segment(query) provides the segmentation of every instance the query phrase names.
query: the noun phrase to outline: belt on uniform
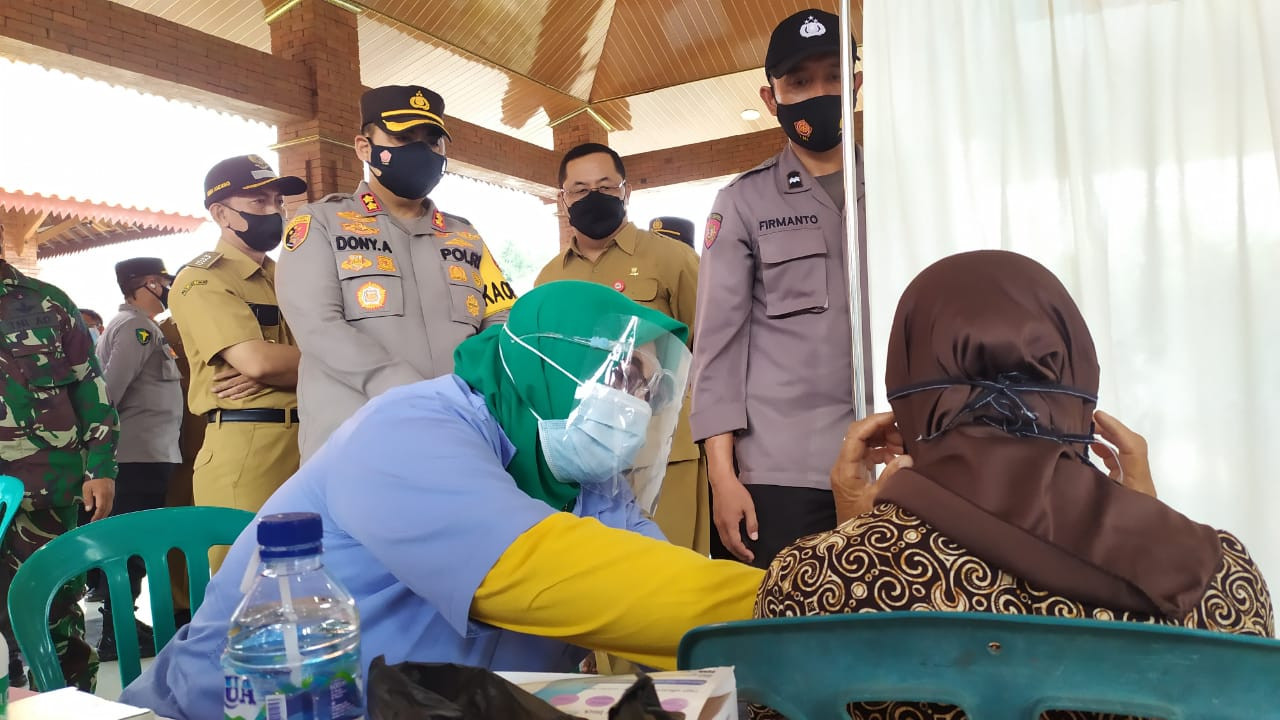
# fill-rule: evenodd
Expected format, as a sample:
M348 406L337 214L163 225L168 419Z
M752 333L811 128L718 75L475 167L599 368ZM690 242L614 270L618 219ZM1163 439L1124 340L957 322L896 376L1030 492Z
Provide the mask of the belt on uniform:
M292 409L287 411L282 409L246 409L244 410L216 410L210 411L205 415L209 423L226 422L281 423L299 423L298 410Z

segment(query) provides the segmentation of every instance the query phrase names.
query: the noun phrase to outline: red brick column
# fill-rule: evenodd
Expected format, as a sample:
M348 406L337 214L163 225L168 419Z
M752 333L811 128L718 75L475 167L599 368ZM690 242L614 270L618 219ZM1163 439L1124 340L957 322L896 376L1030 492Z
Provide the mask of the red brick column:
M581 144L592 142L608 145L608 131L587 112L582 112L556 125L553 129L553 141L555 153L553 173L557 172L560 160L567 151ZM567 217L558 211L561 253L567 249L572 235ZM558 182L558 177L554 177L553 182ZM557 183L556 190L560 190Z
M360 76L359 48L356 15L324 0L304 0L271 23L272 55L302 62L311 71L314 84L314 115L310 118L279 124L280 173L304 177L309 183L308 200L315 200L333 192L352 191L363 177L363 167L351 148L352 139L360 130L358 102L363 89Z
M38 246L34 238L24 242L22 237L36 220L36 215L23 211L0 208L0 225L4 225L3 238L3 258L20 271L29 276L38 276L37 254Z

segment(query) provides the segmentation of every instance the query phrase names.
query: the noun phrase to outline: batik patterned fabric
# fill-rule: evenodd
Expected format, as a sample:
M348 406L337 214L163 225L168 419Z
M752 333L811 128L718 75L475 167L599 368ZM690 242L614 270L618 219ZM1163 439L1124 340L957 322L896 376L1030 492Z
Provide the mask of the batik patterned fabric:
M1179 625L1189 628L1269 637L1275 635L1272 601L1260 571L1238 538L1219 530L1223 551L1222 563L1197 609L1179 621L1091 606L1045 592L984 562L913 514L891 503L881 503L870 513L851 519L834 531L803 538L779 554L770 567L758 595L755 611L756 617L781 617L881 611L943 611L1018 614ZM907 703L851 704L849 714L856 720L962 720L967 716L958 708L933 704ZM1056 711L1044 714L1044 720L1079 720L1117 717L1084 712ZM755 709L753 718L779 718L771 711Z

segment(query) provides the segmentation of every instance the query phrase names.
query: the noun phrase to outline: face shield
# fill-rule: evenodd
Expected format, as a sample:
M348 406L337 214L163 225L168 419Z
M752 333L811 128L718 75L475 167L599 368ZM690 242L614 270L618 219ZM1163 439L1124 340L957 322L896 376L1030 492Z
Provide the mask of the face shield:
M664 329L634 316L613 316L602 319L590 336L573 336L556 333L535 333L518 337L506 330L513 340L574 381L576 386L572 408L564 420L539 418L539 439L545 461L558 481L577 484L614 497L628 486L645 512L652 513L656 505L688 379L692 356L682 341ZM585 350L565 355L584 358L576 367L566 367L529 344L534 338L542 349L563 341Z

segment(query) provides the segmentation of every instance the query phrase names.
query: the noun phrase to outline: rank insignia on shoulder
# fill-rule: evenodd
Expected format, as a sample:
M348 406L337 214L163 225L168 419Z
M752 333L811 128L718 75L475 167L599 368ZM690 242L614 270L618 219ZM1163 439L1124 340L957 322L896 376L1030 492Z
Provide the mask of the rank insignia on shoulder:
M442 231L446 230L445 215L438 209L434 211L433 216L432 224L437 230Z
M378 200L374 194L367 191L360 196L360 202L367 211L371 213L381 212L382 209Z
M789 189L802 188L803 184L799 171L791 171L787 176L787 185Z
M201 254L191 261L187 263L187 266L203 269L210 269L222 256L220 252L210 251Z
M135 330L136 338L140 345L148 345L152 339L152 333L148 330L144 328L139 328Z
M309 233L311 219L311 215L307 214L300 214L291 219L286 228L284 236L283 244L286 250L293 251L305 241Z

